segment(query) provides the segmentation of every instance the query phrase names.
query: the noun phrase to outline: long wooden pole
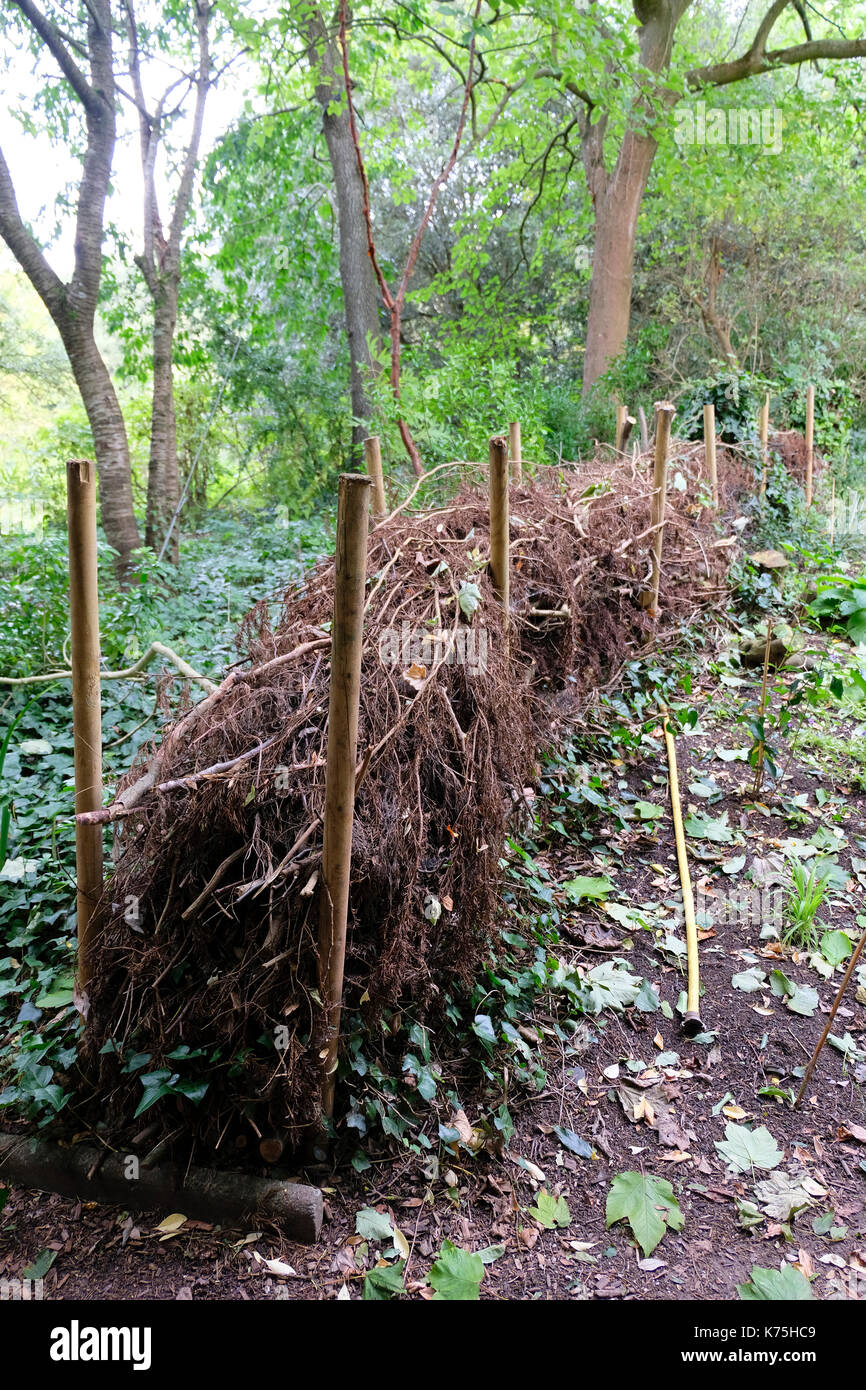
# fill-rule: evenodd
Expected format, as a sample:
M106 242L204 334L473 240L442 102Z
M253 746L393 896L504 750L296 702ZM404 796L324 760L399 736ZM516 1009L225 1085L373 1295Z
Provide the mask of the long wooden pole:
M683 1017L683 1028L688 1036L693 1037L705 1030L700 1016L700 987L697 924L683 823L675 745L669 723L667 711L663 710L662 716L669 770L669 784L672 814L674 824L676 851L683 898L688 970L686 1010Z
M650 613L653 617L658 616L661 566L667 486L667 458L672 419L675 412L674 404L666 401L656 403L656 423L651 524L654 529L652 553L652 571Z
M508 444L503 437L492 437L489 443L490 505L490 568L494 587L503 604L504 612L504 624L507 632L509 623L510 570L509 561L509 489Z
M805 501L807 508L812 506L813 486L814 431L815 386L811 383L807 388L806 411L806 449L807 447L805 486Z
M821 1051L829 1034L846 989L866 943L866 930L864 930L856 947L850 959L823 1031L804 1074L800 1088L793 1105L794 1110L799 1106Z
M769 460L768 451L770 395L767 393L759 415L759 431L762 466L760 489L760 497L764 497L766 493Z
M522 484L522 453L521 430L520 422L510 422L509 427L509 450L511 462L511 481L517 485Z
M703 408L705 454L713 507L718 511L719 501L716 456L715 414L713 403L706 403Z
M342 474L339 481L334 608L332 631L329 712L319 926L319 975L326 1030L323 1050L322 1111L327 1118L333 1114L346 947L357 754L365 586L371 478L355 474Z
M382 519L387 513L387 505L385 496L380 441L379 436L371 436L364 440L365 456L367 471L373 485L372 506L373 517L377 520Z
M96 508L96 469L92 461L74 460L67 462L67 509L69 564L74 762L76 814L102 809L102 747ZM101 826L76 823L77 922L78 926L77 981L79 992L85 992L91 976L92 917L103 887L103 847Z

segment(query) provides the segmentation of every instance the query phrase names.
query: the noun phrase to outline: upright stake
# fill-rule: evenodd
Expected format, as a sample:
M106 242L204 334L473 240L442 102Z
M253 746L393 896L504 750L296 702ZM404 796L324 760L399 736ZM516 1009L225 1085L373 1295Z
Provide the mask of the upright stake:
M672 419L675 412L674 404L666 401L656 403L656 424L651 524L653 528L652 571L650 613L652 617L658 617L661 565L667 485L667 457Z
M368 474L373 485L372 508L374 519L379 520L387 515L387 505L385 496L380 441L379 436L372 436L365 439L364 444L366 465Z
M715 420L714 405L710 403L706 403L703 408L705 454L713 507L718 511L719 501L716 456Z
M831 548L834 544L835 538L835 478L831 478L831 496L830 519L829 528L830 542Z
M492 437L489 442L490 504L490 567L494 587L503 604L505 630L509 625L509 602L510 586L509 563L509 491L508 444L503 437Z
M615 448L618 453L622 448L623 431L626 418L628 414L627 406L623 404L618 404L616 410Z
M509 449L511 461L511 481L517 485L522 484L522 459L521 426L519 422L511 422L509 426Z
M75 797L76 814L102 809L102 747L100 681L100 642L97 573L96 472L93 462L83 460L67 461L67 506L69 562ZM84 993L91 977L92 914L103 889L103 849L101 824L87 825L76 822L77 923L78 927L77 982L79 991Z
M339 481L334 608L332 632L329 712L319 924L319 976L326 1031L323 1052L322 1111L327 1118L333 1115L346 943L354 810L369 506L370 479L360 474L342 474Z
M814 428L815 388L812 383L807 387L806 412L806 445L807 449L805 487L805 500L807 508L812 506L813 480Z
M793 1103L794 1110L799 1106L821 1051L829 1034L846 989L866 943L866 930L864 930L856 947L850 959L832 1007L824 1029L804 1074L800 1088L796 1098Z
M759 427L762 468L760 488L760 497L764 497L766 493L768 466L769 409L770 405L770 396L767 392L759 417Z

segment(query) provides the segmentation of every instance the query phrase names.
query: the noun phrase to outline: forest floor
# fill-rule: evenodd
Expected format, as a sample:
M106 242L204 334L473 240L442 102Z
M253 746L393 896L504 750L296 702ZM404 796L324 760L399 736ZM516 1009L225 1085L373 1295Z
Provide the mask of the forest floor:
M617 958L642 982L640 995L564 1034L553 1003L543 995L518 1029L544 1063L543 1090L504 1091L515 1132L499 1155L457 1147L437 1177L413 1153L385 1153L361 1174L349 1167L310 1176L323 1187L327 1214L320 1243L311 1249L288 1242L272 1229L230 1231L187 1220L173 1234L159 1228L167 1211L147 1216L13 1189L0 1220L0 1279L45 1271L46 1299L325 1299L361 1297L366 1275L385 1256L408 1255L402 1278L409 1295L431 1297L426 1275L444 1240L485 1255L482 1299L732 1300L754 1268L794 1268L808 1278L817 1299L866 1297L866 973L853 980L801 1108L790 1105L840 982L846 941L827 932L858 933L866 875L866 717L857 703L818 702L792 721L780 761L783 776L754 795L745 720L754 714L762 674L696 648L689 697L697 718L676 740L699 918L704 1035L690 1042L682 1033L676 1004L685 984L680 897L663 741L652 727L633 753L582 766L598 793L591 834L573 835L574 787L562 765L542 773L533 808L532 877L561 908L560 953L570 968ZM622 1221L606 1226L606 1202L614 1179L625 1172L667 1180L678 1209L647 1258ZM787 944L792 859L834 866L815 925ZM454 1125L469 1132L488 1099L466 1086ZM782 673L771 680L777 715L799 675ZM285 1261L293 1272L277 1278L265 1261Z

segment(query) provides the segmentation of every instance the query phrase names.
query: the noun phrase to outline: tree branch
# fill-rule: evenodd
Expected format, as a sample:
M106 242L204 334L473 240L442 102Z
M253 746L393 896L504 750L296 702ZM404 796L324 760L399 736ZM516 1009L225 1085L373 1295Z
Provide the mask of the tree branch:
M44 15L31 0L11 0L30 26L42 40L58 64L65 78L69 82L79 99L87 110L99 110L105 95L99 93L90 85L81 69L75 61L54 24Z
M65 302L65 286L48 262L35 239L21 218L9 170L3 152L0 148L0 234L25 272L42 299L54 317L62 313Z

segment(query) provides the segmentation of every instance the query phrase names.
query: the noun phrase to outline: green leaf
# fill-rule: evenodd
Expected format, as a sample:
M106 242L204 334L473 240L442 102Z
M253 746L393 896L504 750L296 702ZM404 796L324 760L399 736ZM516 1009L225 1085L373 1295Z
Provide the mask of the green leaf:
M589 1011L597 1013L607 1006L619 1011L635 1002L643 981L632 973L619 961L605 961L587 973L585 983L590 986Z
M655 804L644 801L639 801L635 803L635 809L639 817L643 821L652 821L664 817L664 809Z
M734 1172L748 1172L755 1168L772 1170L782 1162L785 1154L778 1147L775 1140L765 1126L759 1126L751 1130L744 1126L728 1123L725 1132L727 1138L723 1141L715 1141L715 1147Z
M492 1264L506 1253L506 1247L503 1243L486 1247L480 1251L476 1252L484 1265Z
M477 1301L484 1272L484 1264L481 1255L464 1250L445 1240L437 1258L430 1271L430 1283L434 1290L434 1301Z
M760 991L766 983L766 973L758 967L753 967L745 971L734 975L731 982L734 988L747 993Z
M649 1256L662 1239L668 1228L678 1232L684 1226L684 1217L676 1200L671 1184L664 1179L636 1172L626 1172L615 1177L607 1198L606 1209L606 1224L608 1228L620 1220L627 1220L645 1256Z
M767 1269L755 1266L752 1268L750 1281L737 1287L740 1298L744 1301L812 1301L814 1297L809 1282L803 1274L789 1265L784 1265L781 1270Z
M357 1211L355 1232L368 1241L386 1241L393 1239L393 1227L390 1216L386 1213L380 1213L374 1208L368 1207Z
M547 1229L554 1229L558 1227L565 1227L571 1222L571 1214L567 1203L563 1197L555 1198L543 1188L538 1195L536 1206L529 1208L529 1214L543 1226Z
M691 838L705 839L714 843L725 844L733 843L735 837L728 824L727 812L723 812L721 816L715 819L693 814L687 817L684 823L686 832Z
M25 1267L22 1271L22 1278L29 1280L35 1280L44 1278L56 1259L58 1252L43 1248L39 1253L35 1261Z
M566 882L562 886L569 898L577 905L582 899L595 900L600 900L606 897L613 889L613 882L607 876L593 877L579 876Z
M818 991L810 986L802 986L796 985L794 994L788 999L787 1006L789 1011L804 1017L812 1017L818 1007L819 999Z
M820 945L821 953L831 966L838 967L852 952L852 943L846 932L839 930L832 930L825 933L822 937Z
M588 1159L592 1157L592 1146L570 1129L555 1126L553 1132L563 1146L580 1157Z
M387 1301L402 1292L404 1288L403 1273L406 1261L402 1259L392 1264L375 1267L365 1274L362 1301Z
M468 618L472 618L480 605L482 600L482 595L479 586L473 582L463 581L458 592L458 603L462 613Z

